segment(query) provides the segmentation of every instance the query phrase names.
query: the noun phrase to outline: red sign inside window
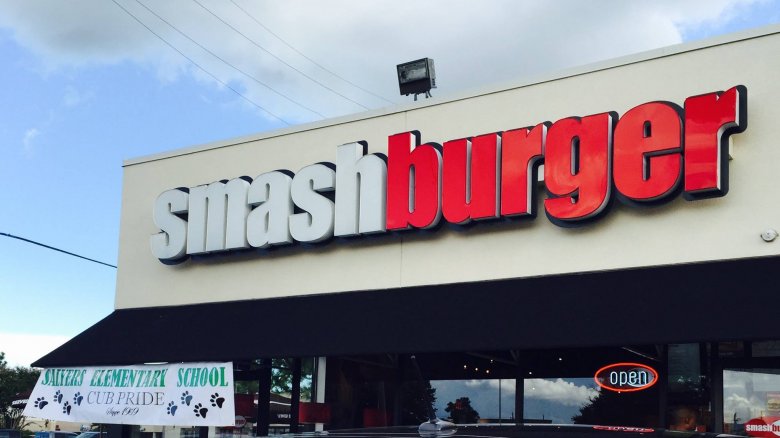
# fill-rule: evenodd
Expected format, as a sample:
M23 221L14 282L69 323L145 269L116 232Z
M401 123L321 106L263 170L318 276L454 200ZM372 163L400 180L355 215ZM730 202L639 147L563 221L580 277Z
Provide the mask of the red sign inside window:
M780 436L780 417L773 416L771 417L761 417L752 419L745 423L745 431L748 436L756 437L775 438Z

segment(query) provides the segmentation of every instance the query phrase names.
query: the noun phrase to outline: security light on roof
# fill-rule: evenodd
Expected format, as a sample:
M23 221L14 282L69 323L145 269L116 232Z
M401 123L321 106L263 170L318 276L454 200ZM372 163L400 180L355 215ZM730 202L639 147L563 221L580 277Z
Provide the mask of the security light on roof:
M425 94L426 98L431 96L430 90L436 87L434 63L432 58L424 58L417 60L397 65L397 69L398 81L401 95L405 95L414 94L415 100L417 100L417 94Z

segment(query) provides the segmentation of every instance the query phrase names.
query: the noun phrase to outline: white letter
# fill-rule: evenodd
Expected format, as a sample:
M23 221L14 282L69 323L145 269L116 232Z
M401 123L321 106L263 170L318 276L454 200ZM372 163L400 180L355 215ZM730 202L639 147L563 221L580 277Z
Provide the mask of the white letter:
M378 155L366 155L366 143L350 143L338 147L337 158L335 224L335 236L347 236L367 233L384 232L386 228L386 205L387 165Z
M162 231L150 237L151 250L155 257L164 262L178 259L185 256L187 235L187 221L177 216L178 213L186 213L188 209L188 193L181 189L173 189L164 192L158 196L155 202L153 213L154 224Z
M335 185L336 171L323 164L315 164L303 168L297 173L292 182L291 195L293 203L305 212L292 215L289 219L290 233L295 240L302 242L318 242L332 237L334 220L334 205L332 201L319 193L325 191L332 191Z
M251 179L242 177L230 180L227 184L227 200L225 236L224 248L228 250L244 248L248 248L249 246L246 236L246 222L250 209L248 202L248 191L251 183Z
M271 245L276 245L292 243L292 238L289 230L288 219L293 213L294 208L290 195L290 187L292 180L290 176L279 171L274 171L259 175L250 186L248 196L248 204L254 207L247 217L247 240L252 247L265 248Z
M245 239L245 221L248 213L247 196L249 182L242 178L236 178L227 183L218 182L196 187L190 189L190 204L187 252L193 254L220 251L227 249L244 248L248 246Z

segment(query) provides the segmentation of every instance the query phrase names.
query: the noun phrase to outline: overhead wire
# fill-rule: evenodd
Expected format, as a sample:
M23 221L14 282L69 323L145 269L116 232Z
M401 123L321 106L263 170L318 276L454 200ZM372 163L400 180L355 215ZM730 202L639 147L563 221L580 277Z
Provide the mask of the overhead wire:
M354 87L362 91L386 102L391 104L395 103L386 98L371 91L341 76L335 72L327 68L305 54L292 45L261 22L252 14L233 0L229 1L239 9L252 20L282 43L302 57L326 72Z
M110 267L117 268L117 266L90 258L74 253L55 247L25 238L13 235L8 233L0 232L0 236L4 236L22 241L36 245L52 250L89 261Z
M288 101L317 115L322 118L326 118L326 116L315 110L289 97L252 75L237 67L214 52L193 39L139 0L134 0L140 5L179 34L214 57L243 75Z
M291 123L250 99L246 96L207 70L168 41L152 29L136 16L115 0L110 0L116 5L137 22L140 24L169 47L213 79L232 91L247 102L278 120L289 126L291 125Z
M191 0L211 15L248 41L256 47L293 70L329 91L359 106L364 109L368 110L369 108L353 99L343 94L321 82L280 58L249 37L225 20L205 6L198 0Z

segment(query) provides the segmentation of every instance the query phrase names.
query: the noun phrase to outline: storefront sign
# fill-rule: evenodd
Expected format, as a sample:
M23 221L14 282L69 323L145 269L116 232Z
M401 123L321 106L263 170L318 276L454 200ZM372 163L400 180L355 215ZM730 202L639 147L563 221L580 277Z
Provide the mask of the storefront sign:
M11 408L18 409L24 409L29 399L25 398L23 399L16 399L11 401Z
M387 156L368 153L365 141L338 146L335 163L316 163L300 169L297 174L284 170L263 173L253 179L245 176L194 187L168 190L159 195L154 205L153 219L160 232L150 237L152 253L165 264L179 263L192 255L302 243L314 243L340 237L435 227L442 221L460 225L474 221L514 217L536 217L537 167L544 162L544 182L548 196L543 203L546 217L558 226L577 226L605 215L614 198L627 205L649 205L673 200L681 191L687 200L723 196L728 192L728 137L747 128L747 88L738 85L728 90L686 98L683 108L672 102L649 102L631 109L620 118L613 112L561 119L554 123L544 122L534 126L435 143L420 144L420 132L413 131L388 136Z
M199 363L110 367L56 368L43 370L24 410L25 416L61 421L122 424L204 426L234 426L235 420L233 368L231 362L225 363Z
M760 417L749 420L745 424L745 431L748 436L756 437L773 438L780 436L780 417Z
M658 378L658 373L652 368L643 364L633 363L616 363L604 367L598 370L594 377L597 384L601 387L608 390L620 392L630 392L643 390L649 388L657 382Z

